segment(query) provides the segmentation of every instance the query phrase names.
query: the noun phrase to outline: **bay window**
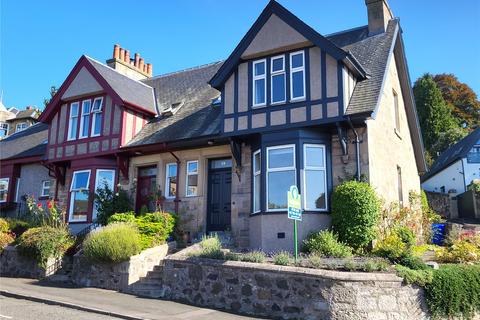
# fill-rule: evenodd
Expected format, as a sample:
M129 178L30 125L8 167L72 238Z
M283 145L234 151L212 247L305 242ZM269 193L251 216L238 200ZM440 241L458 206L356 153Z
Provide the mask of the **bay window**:
M91 110L92 118L92 124L91 135L92 137L97 136L99 136L101 132L102 122L102 106L103 98L99 97L94 99L93 105Z
M325 146L318 144L304 144L304 172L303 180L304 189L303 187L304 209L310 211L322 211L327 209L326 200L327 195L326 182L326 165Z
M262 151L258 150L253 154L253 213L258 213L261 209L261 152Z
M89 131L90 118L90 114L91 100L84 100L82 103L82 110L81 114L80 127L79 138L84 138L88 137Z
M69 221L74 222L82 221L86 221L88 212L89 200L89 186L91 170L83 170L79 171L74 171L70 190L70 204Z
M8 196L9 182L9 178L0 178L0 203L2 203L7 202Z
M177 186L177 164L175 163L168 163L166 166L166 172L165 193L165 197L170 199L175 198Z
M287 192L292 185L296 185L295 147L295 145L287 145L271 147L267 147L267 166L266 170L267 178L267 211L279 211L287 209Z
M100 189L103 189L107 187L109 190L114 191L115 186L115 170L109 169L97 169L96 171L95 184L95 192ZM94 206L92 216L92 220L95 220L97 216L97 204L94 204Z
M285 102L286 98L286 94L285 85L286 81L285 78L285 59L283 55L271 58L271 102L272 104Z
M264 58L263 60L255 61L253 64L253 106L262 106L266 104L266 61Z
M305 98L305 58L304 51L298 51L290 54L290 94L291 100L299 100Z
M78 121L79 111L79 102L75 102L70 104L70 111L68 129L68 140L75 140L77 136Z
M196 161L188 161L187 163L186 180L186 195L187 197L192 196L196 196L197 194L198 182L198 161L194 160Z

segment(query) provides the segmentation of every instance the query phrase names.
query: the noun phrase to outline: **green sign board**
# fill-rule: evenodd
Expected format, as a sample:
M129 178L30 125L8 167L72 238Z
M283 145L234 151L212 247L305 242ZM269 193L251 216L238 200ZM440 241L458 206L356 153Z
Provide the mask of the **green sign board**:
M288 194L288 218L291 219L301 221L302 219L301 199L301 195L299 194L298 189L296 186L291 186L290 189L287 194Z

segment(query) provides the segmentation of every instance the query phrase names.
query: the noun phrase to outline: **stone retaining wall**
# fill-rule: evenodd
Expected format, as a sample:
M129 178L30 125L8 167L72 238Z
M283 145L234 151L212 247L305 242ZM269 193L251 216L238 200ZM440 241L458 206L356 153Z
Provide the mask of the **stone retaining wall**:
M170 249L174 245L173 244L166 244L144 250L137 255L133 256L127 261L119 263L93 263L84 256L81 251L74 256L71 279L74 284L79 286L92 287L121 291L125 291L129 285L136 282L143 277L164 259Z
M362 273L321 270L240 262L192 258L187 257L183 251L165 258L163 269L164 273L163 282L164 298L190 303L195 305L229 310L238 313L286 319L332 319L336 320L367 319L371 320L382 319L405 319L411 320L427 318L422 289L402 284L402 279L393 274L383 273Z
M7 246L0 255L0 275L10 277L19 277L39 279L44 278L53 274L61 267L61 260L52 257L47 260L47 269L41 268L34 259L20 255L15 246Z

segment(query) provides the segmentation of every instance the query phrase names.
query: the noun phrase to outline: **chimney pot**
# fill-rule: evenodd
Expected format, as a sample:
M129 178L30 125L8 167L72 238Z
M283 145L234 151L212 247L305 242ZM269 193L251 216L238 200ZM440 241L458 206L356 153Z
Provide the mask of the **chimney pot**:
M152 74L152 65L153 64L149 63L147 65L147 74L151 76Z
M115 44L114 47L113 58L115 59L119 59L120 54L119 52L120 50L120 46L117 44Z
M139 62L140 56L138 53L135 53L134 57L135 61L134 66L137 67L139 66Z
M130 63L130 54L129 50L125 50L125 62Z
M136 67L139 68L141 70L143 70L144 63L144 59L142 58L140 58L139 61L139 65Z
M120 48L120 59L121 61L125 61L125 50L122 48Z

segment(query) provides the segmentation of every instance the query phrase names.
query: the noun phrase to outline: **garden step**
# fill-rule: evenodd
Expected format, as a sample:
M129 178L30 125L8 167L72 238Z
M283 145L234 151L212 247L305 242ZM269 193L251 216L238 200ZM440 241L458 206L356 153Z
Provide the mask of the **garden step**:
M164 272L163 271L163 265L156 265L152 271Z
M152 289L148 290L132 290L129 292L140 297L141 297L160 298L164 296L164 290L162 289Z

